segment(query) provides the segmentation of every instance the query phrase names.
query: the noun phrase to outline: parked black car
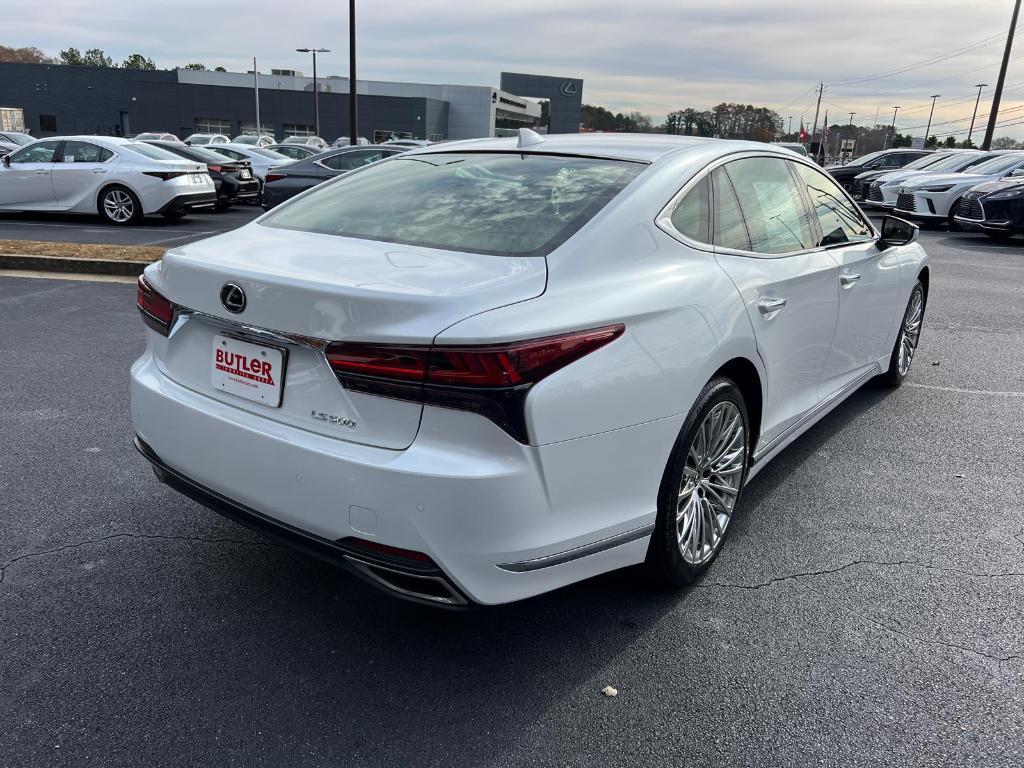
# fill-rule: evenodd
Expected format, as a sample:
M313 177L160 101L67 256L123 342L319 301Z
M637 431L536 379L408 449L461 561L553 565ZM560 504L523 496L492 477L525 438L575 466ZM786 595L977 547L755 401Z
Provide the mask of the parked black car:
M217 198L216 208L221 211L234 202L254 202L259 198L260 186L259 182L255 177L248 161L238 161L206 148L186 145L178 142L155 140L147 140L145 142L196 162L205 163L216 188Z
M889 171L901 168L913 161L925 155L931 154L931 150L920 150L902 148L879 151L867 154L844 165L838 165L828 166L824 168L845 190L852 191L855 177L866 170L884 170Z
M282 166L271 168L267 174L263 192L263 207L268 210L292 197L325 181L374 162L408 151L411 148L404 146L358 145L331 150Z
M314 146L303 144L272 144L265 148L269 149L296 160L300 160L321 153L322 150Z
M973 188L963 195L954 212L954 221L963 229L971 231L982 231L991 238L1002 241L1016 234L1024 233L1024 178L1012 175L1006 178L983 183Z

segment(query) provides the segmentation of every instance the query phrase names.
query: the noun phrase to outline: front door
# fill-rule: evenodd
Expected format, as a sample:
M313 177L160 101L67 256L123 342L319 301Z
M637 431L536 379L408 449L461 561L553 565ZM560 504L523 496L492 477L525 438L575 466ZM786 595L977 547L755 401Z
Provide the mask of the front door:
M57 140L35 142L9 155L9 165L5 163L0 168L0 207L15 210L52 210L56 204L51 179L51 172L54 162L56 151L62 142Z
M806 193L819 229L820 243L836 262L839 309L836 332L822 376L822 397L827 397L875 370L877 361L891 352L899 317L892 308L900 305L900 272L898 262L891 250L879 250L875 233L859 210L826 174L811 167L800 164L794 166L798 180Z
M829 253L816 247L816 233L795 179L788 169L789 162L778 157L747 157L730 162L713 171L713 225L717 260L738 288L744 301L767 376L765 402L763 406L760 448L770 443L796 423L820 401L819 384L836 328L839 301L835 261Z

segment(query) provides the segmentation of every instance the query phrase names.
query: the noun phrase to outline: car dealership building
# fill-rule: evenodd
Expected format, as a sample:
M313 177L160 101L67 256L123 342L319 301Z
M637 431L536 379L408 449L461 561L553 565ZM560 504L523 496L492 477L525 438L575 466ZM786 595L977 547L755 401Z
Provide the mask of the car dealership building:
M256 130L254 74L188 70L133 70L61 65L0 63L0 104L24 109L26 127L33 136L84 134L128 136L145 131L168 131L183 137L195 132L215 132L232 136ZM487 137L539 124L541 114L539 99L549 99L551 133L577 132L579 126L583 84L581 79L502 72L500 87L409 83L362 80L357 81L359 134L377 142L393 137L439 140ZM314 80L296 72L273 69L271 74L259 74L260 121L264 131L280 140L289 135L312 135L315 131ZM349 133L349 79L328 75L318 79L320 134L329 141Z

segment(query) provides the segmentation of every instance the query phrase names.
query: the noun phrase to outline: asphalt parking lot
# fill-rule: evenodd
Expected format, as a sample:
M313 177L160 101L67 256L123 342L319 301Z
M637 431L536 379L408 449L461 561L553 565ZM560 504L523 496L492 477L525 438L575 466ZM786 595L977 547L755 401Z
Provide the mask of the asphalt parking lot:
M34 213L0 213L0 240L33 240L47 242L60 242L173 247L239 227L264 213L260 206L240 205L221 212L193 212L181 220L172 222L160 216L147 216L137 226L119 227L105 224L96 216Z
M925 231L934 271L921 347L906 385L893 393L867 385L753 480L724 551L702 583L678 594L651 592L639 571L619 572L523 603L462 614L432 611L388 598L317 561L268 543L160 485L131 446L127 369L144 345L133 285L0 276L0 669L0 766L98 765L343 766L1018 766L1024 763L1024 321L1024 242L998 246L979 236ZM620 691L612 700L599 693L608 684Z

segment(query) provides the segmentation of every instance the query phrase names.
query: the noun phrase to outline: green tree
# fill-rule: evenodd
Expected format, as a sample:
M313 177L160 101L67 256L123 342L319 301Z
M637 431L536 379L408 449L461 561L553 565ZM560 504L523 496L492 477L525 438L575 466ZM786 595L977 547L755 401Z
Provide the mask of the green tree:
M217 66L214 71L219 72L225 72L227 71L224 67L220 66Z
M944 144L947 148L954 148L956 145L956 140L954 136L950 136L945 139Z
M1018 149L1021 147L1021 143L1011 137L1003 136L994 139L992 143L992 149L1001 150L1009 150Z
M153 60L138 53L133 53L125 59L121 65L121 68L135 70L155 70L156 66Z
M82 63L87 66L101 67L110 68L114 66L112 58L105 55L103 50L95 48L86 51L82 58Z
M182 69L190 70L203 71L209 71L205 64L199 63L190 63L185 65Z
M59 52L59 58L62 64L78 66L84 64L82 56L78 49L72 47Z

